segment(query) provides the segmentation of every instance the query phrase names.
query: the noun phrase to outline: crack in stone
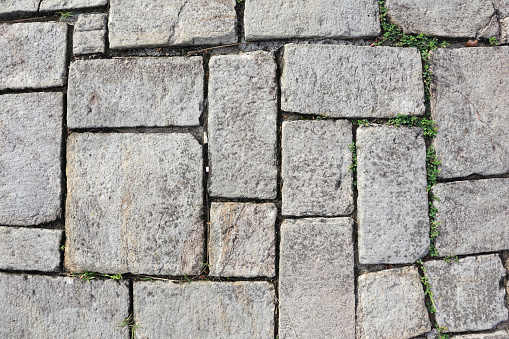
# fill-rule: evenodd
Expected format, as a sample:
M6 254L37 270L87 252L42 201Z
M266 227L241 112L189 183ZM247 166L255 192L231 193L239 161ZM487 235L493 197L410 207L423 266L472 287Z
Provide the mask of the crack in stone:
M40 9L42 2L45 0L39 0L37 8L37 13L41 12L40 11Z
M181 6L177 13L177 16L175 21L168 31L170 31L167 41L168 46L171 42L171 38L172 39L175 33L175 28L179 23L181 14L188 3L189 0L185 0L183 4Z

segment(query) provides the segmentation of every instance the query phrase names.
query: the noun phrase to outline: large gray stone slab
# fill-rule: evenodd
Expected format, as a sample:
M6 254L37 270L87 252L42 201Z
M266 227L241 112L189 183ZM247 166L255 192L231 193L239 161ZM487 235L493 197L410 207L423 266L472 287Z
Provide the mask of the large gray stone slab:
M39 0L3 0L0 7L0 17L6 17L10 15L32 14L37 12Z
M176 0L169 3L164 0L154 0L146 2L137 0L111 0L109 16L109 36L110 48L117 49L153 46L193 45L207 45L230 44L237 42L235 0Z
M509 339L509 334L505 331L496 331L498 332L487 333L477 334L473 334L459 335L451 336L450 339Z
M60 246L63 234L63 231L59 230L8 227L0 226L0 269L11 270L50 271L58 271L60 266L60 261L61 257Z
M284 220L281 226L281 235L279 273L279 338L355 338L354 252L352 236L353 221L349 218L331 218L327 219L309 218L308 219Z
M219 338L252 338L256 339L273 338L274 328L274 319L275 297L273 285L266 282L203 282L181 283L170 281L166 282L134 282L134 308L135 320L141 327L136 330L136 336L140 338L194 338L198 339Z
M272 54L265 52L255 52L237 55L212 56L209 65L210 72L208 93L209 107L208 125L209 135L209 155L210 173L208 188L210 195L231 198L249 198L276 199L277 183L276 151L277 135L277 104L276 65Z
M66 63L67 43L67 25L63 23L45 22L34 22L35 23L0 24L0 90L9 89L42 88L62 86L66 83L67 69Z
M402 28L405 33L418 34L423 33L435 36L458 38L471 38L478 37L487 27L490 23L491 19L495 16L495 10L491 0L473 0L469 1L457 0L442 1L438 2L434 0L386 0L385 5L388 10L389 16L389 20Z
M457 262L448 263L442 260L425 262L424 266L434 297L436 309L436 320L439 325L447 328L447 332L459 332L489 330L493 328L499 323L508 319L508 311L505 305L505 292L499 283L506 277L506 272L498 255L483 255L485 256L469 257L461 259Z
M17 275L0 273L0 311L3 315L0 319L0 337L5 338L30 339L35 338L47 339L54 338L74 338L78 339L99 338L128 338L129 329L118 325L127 317L129 310L129 290L126 282L117 282L110 280L92 280L88 282L81 281L77 278L65 277L55 277L31 275Z
M245 5L244 24L246 40L250 41L257 40L299 38L351 38L374 37L380 35L379 8L376 0L358 0L354 1L342 0L248 0Z
M363 264L388 264L411 263L428 254L429 240L429 226L426 163L426 147L421 128L414 127L396 127L377 125L361 126L357 131L357 151L358 163L357 167L358 209L358 235L359 261Z
M434 51L431 57L431 68L433 73L431 111L438 128L438 132L433 144L442 163L440 176L444 178L464 177L473 174L491 175L509 172L509 121L506 116L509 105L509 98L506 94L509 90L509 47L491 47L487 48L475 48L441 49Z
M283 111L351 118L370 117L377 118L388 117L400 114L424 115L424 89L422 79L421 57L417 49L407 48L325 45L307 45L287 44L284 49L284 66L281 80L282 92L281 104Z
M203 107L204 72L201 57L176 57L172 58L134 58L99 60L79 60L72 63L70 69L68 96L68 116L67 123L69 128L114 127L159 126L197 126Z
M75 24L73 34L73 54L78 55L98 53L105 53L106 35L107 15L102 13L94 13L92 14L80 14Z
M433 189L434 193L440 200L434 201L434 205L439 209L436 220L439 224L438 229L440 233L436 242L436 248L441 256L468 254L499 251L509 249L509 179L490 179L486 180L464 181L437 184Z
M275 240L276 231L275 226L277 215L277 207L271 203L258 204L252 203L216 203L212 202L210 212L210 230L208 248L210 275L222 277L275 277Z
M431 330L431 325L425 303L423 290L418 270L414 267L402 267L373 273L369 273L359 276L358 283L357 332L357 338L411 338Z
M67 182L65 267L72 272L90 271L108 273L132 272L138 274L183 275L199 274L204 260L203 190L202 183L202 148L190 134L113 134L74 133L68 138L67 159Z
M348 170L352 163L352 154L348 146L352 141L352 124L346 120L327 121L319 120L310 120L306 121L284 121L282 129L282 214L298 216L332 216L347 215L353 211L353 183L352 172Z
M40 0L40 11L50 11L66 9L78 9L105 6L107 5L107 0Z
M0 224L7 225L34 225L53 221L61 216L61 175L63 95L59 93L28 93L26 94L12 94L0 95Z

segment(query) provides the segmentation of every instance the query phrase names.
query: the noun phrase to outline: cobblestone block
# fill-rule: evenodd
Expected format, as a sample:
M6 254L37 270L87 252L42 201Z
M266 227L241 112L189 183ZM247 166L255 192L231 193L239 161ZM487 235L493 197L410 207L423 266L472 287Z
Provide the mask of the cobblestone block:
M275 226L277 214L277 209L275 205L270 203L263 204L245 203L212 203L210 213L210 235L208 248L210 271L210 276L235 277L275 277Z
M489 330L493 328L499 323L508 319L508 311L505 305L505 291L500 286L500 282L507 275L498 255L487 255L460 259L458 263L447 263L442 260L425 262L424 266L434 297L437 323L446 328L448 332L459 332Z
M255 52L238 55L213 56L210 61L209 94L209 115L208 120L210 177L208 190L211 196L230 198L249 198L272 199L276 198L277 182L276 152L277 134L276 65L272 54L265 52Z
M321 219L308 219L286 220L281 224L281 234L279 280L279 338L355 338L354 254L352 235L353 221L349 218L337 218Z
M59 93L28 93L26 94L12 94L0 95L0 224L7 225L35 225L53 221L61 216L61 166L63 95Z
M357 311L357 334L360 339L367 338L411 338L432 330L425 304L424 294L418 270L412 267L399 268L361 275L358 279L358 291L359 301Z
M98 53L105 53L106 35L107 15L95 13L93 14L83 14L79 16L74 28L73 37L73 54L78 55Z
M129 337L128 328L118 325L127 317L129 310L129 291L126 282L119 282L95 279L87 282L72 277L55 277L31 275L17 275L0 273L0 311L3 315L0 319L0 337L5 338L29 339L34 338L74 338L78 339L97 338L106 338L119 339Z
M509 334L505 331L496 331L498 332L488 333L476 334L456 335L449 338L451 339L509 339Z
M72 272L90 271L108 273L118 273L131 272L137 274L185 275L200 274L203 260L204 242L202 174L202 148L192 136L187 134L85 134L71 134L68 140L67 179L68 188L66 208L66 244L65 267Z
M67 73L66 59L67 45L67 25L63 23L41 22L34 23L0 24L0 90L9 89L44 88L61 86L65 84Z
M40 11L52 11L66 9L78 9L105 6L107 5L107 0L40 0Z
M358 181L358 230L359 261L363 264L389 264L412 263L428 253L429 241L429 229L426 160L426 147L421 128L381 126L380 125L361 126L357 131Z
M441 199L433 203L439 209L436 220L439 224L438 228L441 234L437 237L436 248L441 256L452 255L457 255L499 251L509 249L509 211L508 207L509 195L509 179L490 179L486 180L466 181L447 183L439 183L433 188L434 194Z
M204 72L201 57L175 57L173 58L137 58L98 60L84 60L73 62L70 68L68 99L68 128L111 127L164 126L197 126L203 107Z
M282 209L283 215L306 216L332 216L347 215L353 211L353 197L352 172L348 170L352 163L352 155L348 145L352 143L352 126L350 122L345 120L330 121L311 120L307 121L283 122L282 139L282 178L283 182L282 195L283 204Z
M441 49L434 51L431 57L431 68L433 72L431 110L433 118L437 122L438 132L434 142L438 157L441 161L441 177L445 178L464 177L475 173L483 175L493 175L509 172L509 120L507 116L509 101L507 94L509 90L509 47L490 47L488 48L475 48Z
M110 0L109 35L110 48L117 49L154 46L193 45L207 45L228 44L237 43L235 0L176 0L169 3L164 0L154 0L146 2L137 0Z
M135 332L138 338L166 338L170 339L191 338L201 339L216 338L252 338L256 339L273 338L274 328L274 289L272 285L266 282L195 282L187 283L165 282L134 282L134 311L136 324L142 326Z
M38 8L39 0L3 0L1 4L0 11L0 17L6 17L12 15L31 14L36 13Z

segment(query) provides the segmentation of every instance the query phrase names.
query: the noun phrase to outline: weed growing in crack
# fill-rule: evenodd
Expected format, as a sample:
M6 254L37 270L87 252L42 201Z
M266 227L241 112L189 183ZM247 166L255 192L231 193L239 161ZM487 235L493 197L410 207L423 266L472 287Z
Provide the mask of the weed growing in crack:
M90 280L96 279L97 278L96 273L92 272L85 271L84 273L73 273L70 275L75 276L76 276L80 278L80 280L90 282Z
M492 45L498 45L500 44L497 38L496 37L492 37L488 39L489 43Z
M55 13L60 15L60 17L59 21L61 22L70 17L74 16L77 13L73 12L69 12L61 11Z
M395 117L390 119L387 124L397 127L401 125L405 125L409 126L420 127L423 131L423 135L426 137L432 137L436 136L437 130L436 126L434 121L425 117L410 116L406 115L399 114Z
M428 280L429 279L425 276L424 276L420 278L423 285L424 285L425 291L425 296L430 300L426 300L426 305L429 313L433 314L436 313L436 309L435 304L433 297L433 293L431 290L431 285ZM418 260L417 262L420 266L421 269L425 274L426 270L422 261L423 260Z
M122 322L120 322L118 326L121 327L128 327L131 333L131 339L134 339L135 337L135 331L139 328L141 328L142 327L136 324L135 323L133 316L133 314L129 314Z
M356 146L355 141L348 145L348 146L352 154L352 164L350 165L348 170L351 171L352 171L354 180L353 185L356 186L357 184L357 159Z
M450 263L454 261L455 262L459 262L459 260L457 256L456 255L452 255L450 256L445 256L443 260L448 263Z
M354 125L365 126L369 126L370 124L370 123L367 119L363 119L361 120L357 120L353 122Z
M110 279L114 280L118 280L122 279L122 275L119 273L114 275L100 274L104 277L110 278Z
M447 327L442 327L437 324L435 324L436 330L437 328L438 335L438 339L449 339L449 334L448 334L442 333L447 330Z

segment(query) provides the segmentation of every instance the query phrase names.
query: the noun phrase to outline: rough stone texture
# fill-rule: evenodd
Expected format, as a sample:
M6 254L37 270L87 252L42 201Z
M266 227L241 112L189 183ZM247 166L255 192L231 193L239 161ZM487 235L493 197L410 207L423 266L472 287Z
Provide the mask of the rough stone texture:
M272 285L266 282L203 282L179 283L171 282L134 282L134 306L135 322L142 325L136 332L137 338L194 338L198 339L219 338L251 338L256 339L273 338L274 328L274 289Z
M5 17L10 15L31 14L36 13L38 8L39 0L2 0L0 4L0 17Z
M450 339L509 339L509 334L505 331L498 331L496 332L490 333L476 334L458 335L450 337Z
M434 142L438 157L442 162L440 176L444 178L462 177L474 174L491 175L509 172L509 120L507 116L509 101L507 94L509 90L509 47L489 47L482 48L441 49L434 51L431 57L431 68L433 73L431 109L433 118L437 122L438 132Z
M63 23L35 22L34 23L0 24L0 70L0 90L9 89L42 88L61 86L65 84L67 72L66 60L67 40L67 25Z
M282 194L282 214L298 216L332 216L345 215L351 213L353 209L353 197L352 172L348 170L352 163L352 154L348 146L352 141L352 126L350 122L345 120L330 121L310 120L300 121L284 122L282 130L282 179L283 183Z
M500 28L501 32L501 36L500 43L504 43L505 44L509 43L509 15L508 17L501 19L499 19Z
M276 198L277 182L276 153L277 134L276 65L272 54L265 52L255 52L237 55L212 56L209 65L210 72L209 83L209 115L208 119L209 139L209 153L210 175L208 185L210 195L228 198L251 198L272 199Z
M164 0L141 1L137 0L110 0L109 35L110 48L116 49L155 46L190 45L207 45L230 44L237 42L235 0L175 0L170 3Z
M245 5L244 18L246 41L256 40L298 38L351 38L374 37L380 35L379 10L377 2L373 0L358 0L354 1L342 0L332 0L328 1L320 0L248 0Z
M439 183L433 188L434 194L441 199L433 202L438 209L436 220L439 224L438 228L440 232L436 242L436 248L441 256L468 254L499 251L509 249L509 210L508 206L509 196L509 179L490 179L486 180L466 181L447 183Z
M498 255L487 255L483 256L462 258L458 262L448 263L442 260L425 262L424 266L434 297L437 323L448 328L448 332L476 331L492 329L499 323L508 319L508 311L505 306L505 291L500 286L500 281L505 277L506 272Z
M275 226L277 214L277 209L275 205L270 203L261 204L249 203L212 203L210 213L210 232L208 248L210 275L228 277L275 277Z
M106 36L107 14L83 14L79 16L74 28L73 37L73 54L77 55L99 53L105 53Z
M203 106L204 71L201 57L174 57L172 58L135 58L100 60L85 60L73 62L70 68L68 99L68 128L109 127L166 126L199 126L199 119Z
M462 0L437 1L433 0L387 0L385 4L389 14L389 20L393 23L401 27L406 33L417 34L423 33L435 36L449 37L454 38L471 38L478 37L481 32L488 26L491 20L495 15L495 10L491 0L472 0L468 1Z
M128 338L128 328L119 326L129 313L129 290L126 282L117 282L110 280L94 280L87 282L81 281L77 278L28 275L16 275L0 273L0 311L2 315L0 319L0 337L5 338L29 339L34 338L74 338L78 339L99 338Z
M426 160L426 147L421 128L395 127L377 125L361 126L357 131L357 147L358 165L357 169L358 191L358 231L359 261L363 264L382 264L412 263L428 253L429 241L429 229Z
M51 11L65 9L76 9L98 7L107 5L107 0L42 0L40 3L40 11Z
M0 224L7 225L34 225L53 221L61 216L61 162L63 97L62 93L28 93L26 94L12 94L0 95Z
M202 175L202 148L190 134L100 134L71 134L68 140L67 159L66 248L65 259L66 268L72 272L88 271L110 273L130 272L140 274L184 275L199 274L203 260L204 242Z
M357 338L410 338L432 330L424 300L424 294L418 270L413 267L399 268L361 275L358 279L358 291L359 301L357 311Z
M284 67L281 81L282 91L282 110L307 114L321 114L333 117L369 117L380 118L403 114L424 115L424 89L422 79L421 57L417 49L407 48L327 45L305 45L287 44L284 49Z
M352 235L353 221L349 218L338 218L322 219L308 219L284 220L281 226L281 234L279 280L279 338L355 338L354 255Z

